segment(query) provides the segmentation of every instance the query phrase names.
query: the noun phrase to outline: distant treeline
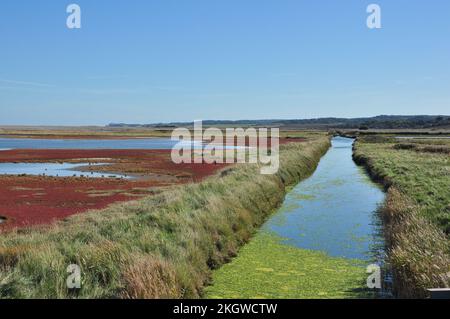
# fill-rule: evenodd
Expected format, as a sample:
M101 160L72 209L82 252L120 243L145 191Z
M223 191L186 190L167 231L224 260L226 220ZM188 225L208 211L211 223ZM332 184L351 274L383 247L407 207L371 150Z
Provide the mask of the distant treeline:
M438 115L396 116L398 115L381 115L381 116L362 118L328 118L306 119L278 120L273 119L265 120L239 120L235 121L225 120L207 120L203 121L203 125L208 126L220 126L224 125L235 126L276 126L283 127L332 128L355 129L417 129L440 128L450 128L450 116ZM161 128L187 126L193 125L193 122L175 122L171 123L139 124L112 123L107 126L111 127L124 127Z

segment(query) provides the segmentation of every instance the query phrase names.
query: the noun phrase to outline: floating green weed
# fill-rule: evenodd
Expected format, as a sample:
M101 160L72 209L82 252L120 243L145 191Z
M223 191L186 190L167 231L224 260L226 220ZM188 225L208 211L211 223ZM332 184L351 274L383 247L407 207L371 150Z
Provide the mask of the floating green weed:
M363 297L365 278L365 269L361 261L341 258L333 258L322 252L301 249L283 244L282 239L266 232L259 232L252 241L241 250L238 257L231 262L215 272L213 278L213 285L206 289L206 296L210 298L354 298Z

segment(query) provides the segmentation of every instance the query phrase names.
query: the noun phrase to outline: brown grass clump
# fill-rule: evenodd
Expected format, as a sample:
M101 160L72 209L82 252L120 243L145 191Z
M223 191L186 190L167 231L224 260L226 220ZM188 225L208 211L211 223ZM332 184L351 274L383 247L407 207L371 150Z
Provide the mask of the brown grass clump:
M448 146L432 145L434 146L426 146L422 148L418 149L422 152L435 153L450 154L450 147Z
M408 143L399 143L401 144L396 144L394 145L394 149L401 150L412 150L417 149L417 145L416 144Z
M393 270L395 282L395 291L398 296L404 298L423 298L427 296L427 288L450 288L450 257L449 244L445 235L436 225L419 215L418 208L403 194L392 186L388 192L386 203L382 212L386 227L385 231L390 245L389 254L389 260Z
M132 262L125 268L122 275L125 288L122 297L129 299L157 299L180 298L182 297L180 286L177 280L176 271L175 267L168 262L152 256L140 256L137 258L133 258Z
M17 246L13 247L0 247L0 268L9 268L15 266L16 264L19 260L20 256L24 253L25 249L25 248L20 246Z
M418 152L429 153L435 153L450 154L450 148L449 146L439 145L433 145L421 146L420 143L416 144L412 143L401 143L393 145L395 146L392 147L397 150L414 150Z

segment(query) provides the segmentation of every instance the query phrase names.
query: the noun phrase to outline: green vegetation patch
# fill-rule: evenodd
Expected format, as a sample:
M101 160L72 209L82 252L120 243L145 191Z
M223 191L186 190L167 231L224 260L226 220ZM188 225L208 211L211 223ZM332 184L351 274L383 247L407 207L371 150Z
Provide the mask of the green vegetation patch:
M448 235L450 232L450 189L449 185L450 175L450 157L448 154L436 152L418 152L414 150L417 144L413 140L407 145L412 145L412 149L405 149L406 146L398 146L398 144L384 143L374 144L361 141L357 145L355 157L370 160L371 171L375 175L404 192L409 198L413 200L419 205L421 214L431 221L437 223Z
M213 276L213 285L206 289L206 298L275 298L279 299L292 298L355 298L362 297L366 275L364 266L361 261L341 258L333 258L322 252L310 250L305 250L283 244L282 239L265 231L258 233L250 243L242 248L238 257L215 272Z
M405 144L379 140L375 143L365 137L359 139L354 156L355 160L365 166L373 177L381 181L388 189L388 194L385 205L381 211L384 224L385 235L389 246L388 255L394 278L394 293L401 298L424 298L429 295L427 288L450 287L450 242L448 236L450 232L450 189L449 185L450 157L445 151L450 141L444 139L428 140L409 139Z

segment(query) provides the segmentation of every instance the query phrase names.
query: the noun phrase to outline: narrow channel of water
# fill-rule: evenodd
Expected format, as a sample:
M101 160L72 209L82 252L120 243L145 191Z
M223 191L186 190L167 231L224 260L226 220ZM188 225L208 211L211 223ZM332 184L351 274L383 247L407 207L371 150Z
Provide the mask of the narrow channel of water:
M385 284L383 290L368 291L366 285L367 277L366 266L377 264L384 268L384 243L381 226L377 211L384 198L383 190L372 182L364 170L356 165L352 158L353 139L337 137L332 139L332 147L322 159L313 175L296 186L288 193L280 210L271 217L251 241L243 247L236 258L213 273L213 284L206 289L206 297L211 298L341 298L390 297L389 289ZM379 279L384 283L387 275Z
M434 136L397 136L394 138L399 139L418 139L433 140L446 139L450 139L450 136L445 136L438 135Z
M274 233L286 239L285 244L292 245L300 248L325 251L329 256L363 260L373 260L374 247L379 247L382 240L380 234L380 225L376 212L379 206L384 200L384 194L381 188L371 181L363 169L357 166L352 159L352 147L354 140L349 138L337 137L332 140L332 147L322 159L313 175L299 184L287 195L284 203L280 210L264 225L263 229Z

